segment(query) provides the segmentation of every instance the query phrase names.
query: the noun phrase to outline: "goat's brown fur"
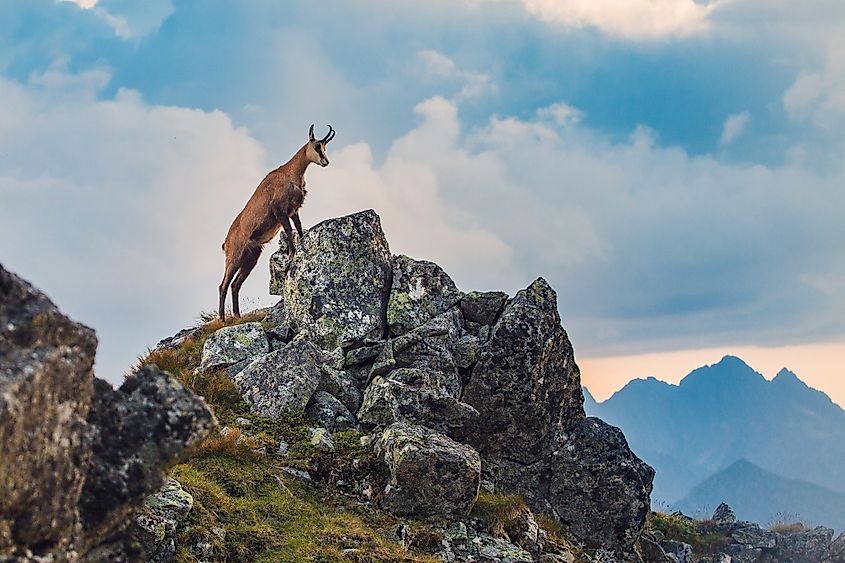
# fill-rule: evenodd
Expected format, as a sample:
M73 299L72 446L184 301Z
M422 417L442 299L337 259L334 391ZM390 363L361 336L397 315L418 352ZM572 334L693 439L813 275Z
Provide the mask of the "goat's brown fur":
M223 280L219 287L219 318L225 319L225 298L231 284L233 316L240 317L238 295L241 287L255 266L261 253L263 246L274 238L280 229L284 229L288 244L288 255L292 257L295 250L290 220L292 219L301 240L302 229L299 211L307 194L304 175L309 164L314 163L326 167L329 163L325 150L326 144L334 138L334 132L331 128L325 138L318 140L313 137L313 124L309 132L309 141L286 163L267 174L230 227L223 246L226 259Z

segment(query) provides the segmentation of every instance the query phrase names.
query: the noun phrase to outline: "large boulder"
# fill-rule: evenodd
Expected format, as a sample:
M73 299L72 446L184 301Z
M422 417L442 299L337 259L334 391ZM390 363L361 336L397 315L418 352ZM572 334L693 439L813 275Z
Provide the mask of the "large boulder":
M143 499L162 485L164 468L177 461L206 435L215 421L203 400L184 388L175 378L150 366L128 377L118 391L92 374L96 342L93 331L69 320L42 294L0 266L0 466L0 553L5 561L51 560L124 561L139 556L128 536L132 515Z
M387 333L386 313L391 277L391 254L377 214L372 209L347 216L327 220L307 230L292 261L282 249L271 258L271 293L283 294L287 318L300 332L304 332L323 349L331 350L339 346L377 342Z
M374 444L374 452L383 459L389 470L389 481L381 496L381 505L394 514L402 516L463 515L468 513L478 494L481 470L481 462L478 453L470 447L454 441L442 434L425 427L396 423L385 429Z
M148 495L162 486L164 480L162 470L177 462L206 436L216 423L205 402L184 387L171 375L153 366L147 366L128 377L117 391L102 380L95 380L95 395L87 421L93 430L92 456L80 503L83 525L87 533L97 536L119 525Z
M466 321L480 326L487 325L491 325L496 321L504 306L508 297L506 293L497 291L487 292L482 292L474 291L464 295L460 302L460 307Z
M242 371L232 377L244 398L249 403L252 412L267 417L278 418L290 413L303 411L320 383L322 354L315 345L305 339L296 339L283 348L254 360Z
M618 428L611 426L596 418L587 418L581 420L567 431L551 459L548 498L555 513L569 529L573 536L590 548L600 548L613 553L621 560L633 560L633 544L640 536L650 509L650 495L655 471L631 452L623 434Z
M776 542L775 559L781 563L811 563L820 562L831 556L831 542L833 535L833 529L819 526L815 528L794 533L784 534L778 534Z
M249 361L269 352L269 343L261 323L254 322L224 327L209 335L204 344L200 366L201 371L218 368L222 368Z
M536 461L548 454L552 442L560 429L582 420L584 416L579 370L575 363L572 346L560 322L555 291L541 277L508 302L493 328L490 338L484 345L461 399L479 411L480 417L463 429L463 440L475 447L482 455L521 460L524 464Z
M401 335L449 309L460 300L461 294L448 274L438 265L432 262L416 260L403 255L398 255L393 258L392 285L387 310L387 320L392 334Z
M93 390L93 366L97 342L93 330L75 323L63 315L47 297L18 277L0 267L0 492L0 554L13 545L23 549L30 547L37 553L64 548L79 531L78 502L91 452L86 420Z
M478 416L478 411L458 399L457 387L454 380L450 380L441 372L415 368L398 368L383 376L376 376L365 391L362 405L357 415L360 421L369 424L386 426L395 422L404 422L422 424L448 434L453 428L462 426L470 419Z

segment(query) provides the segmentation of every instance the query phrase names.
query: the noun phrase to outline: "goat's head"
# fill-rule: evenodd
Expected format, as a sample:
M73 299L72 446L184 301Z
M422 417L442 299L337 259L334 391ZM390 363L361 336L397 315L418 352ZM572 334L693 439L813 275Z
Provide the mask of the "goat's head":
M323 167L329 164L326 147L329 142L334 138L335 132L329 124L329 131L325 137L321 139L316 139L314 135L314 125L312 124L309 130L309 141L306 150L306 155L310 162L316 163Z

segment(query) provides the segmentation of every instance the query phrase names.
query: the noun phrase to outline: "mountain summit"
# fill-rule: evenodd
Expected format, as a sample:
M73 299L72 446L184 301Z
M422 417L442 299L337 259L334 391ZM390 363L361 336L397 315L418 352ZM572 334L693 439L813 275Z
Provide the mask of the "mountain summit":
M585 403L588 414L598 416L623 429L633 449L657 470L653 498L656 504L670 505L689 494L693 487L740 460L745 460L762 469L788 479L797 479L836 491L845 491L839 472L845 465L845 412L823 393L807 386L791 371L784 369L770 382L742 360L734 356L725 356L718 363L693 370L677 386L651 379L632 381L603 403Z

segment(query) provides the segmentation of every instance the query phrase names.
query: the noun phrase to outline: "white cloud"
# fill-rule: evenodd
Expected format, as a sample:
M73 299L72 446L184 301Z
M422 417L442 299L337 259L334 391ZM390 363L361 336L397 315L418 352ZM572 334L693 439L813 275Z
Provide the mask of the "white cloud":
M64 2L76 4L78 6L82 9L91 9L97 5L98 0L57 0L57 2Z
M584 113L580 110L564 102L559 102L537 110L537 114L540 119L546 119L551 120L559 125L565 127L575 125L582 121L584 117Z
M783 105L790 117L798 120L807 119L822 129L831 130L840 125L845 117L845 24L837 36L831 38L825 51L823 68L819 70L801 72L783 96Z
M653 40L671 37L683 37L703 32L709 29L708 17L718 2L701 3L694 0L522 0L528 12L546 22L576 28L593 27L611 36L629 40Z
M423 78L431 82L438 82L444 80L453 80L459 83L461 89L456 96L458 100L472 98L496 91L496 86L489 75L460 69L452 59L435 50L423 50L418 55L418 61L422 68Z
M744 133L750 121L750 116L749 112L745 111L737 114L733 114L726 118L720 138L720 144L725 145L729 144Z

